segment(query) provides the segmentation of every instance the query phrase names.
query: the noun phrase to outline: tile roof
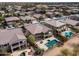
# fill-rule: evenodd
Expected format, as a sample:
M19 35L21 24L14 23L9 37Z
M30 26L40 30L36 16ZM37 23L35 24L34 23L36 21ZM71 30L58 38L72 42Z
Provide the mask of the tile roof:
M75 25L79 24L79 21L68 19L67 18L66 23L71 25Z
M1 30L0 33L0 45L3 45L8 43L11 44L17 41L21 40L26 39L23 33L22 34L22 29L18 28L16 29L5 30Z
M14 21L21 20L17 17L8 17L4 19L8 22L9 21Z
M58 21L51 19L53 20L43 21L46 23L52 26L56 27L60 27L64 25L65 25L65 23Z
M43 25L36 23L38 24L32 24L26 25L25 23L25 28L33 34L35 34L43 32L44 33L50 30L52 30L47 27Z
M79 17L77 16L70 16L70 19L74 20L79 21Z
M29 16L20 16L20 19L25 20L34 20L36 18Z

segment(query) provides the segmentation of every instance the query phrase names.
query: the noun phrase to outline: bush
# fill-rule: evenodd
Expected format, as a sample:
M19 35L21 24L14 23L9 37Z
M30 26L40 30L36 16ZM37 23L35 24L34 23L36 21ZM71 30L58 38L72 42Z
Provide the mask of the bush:
M25 56L25 52L24 52L19 55L21 56Z
M65 42L68 40L67 38L61 35L57 35L57 38L64 43Z
M42 56L44 51L43 49L38 48L34 50L36 51L35 52L34 55L38 55Z

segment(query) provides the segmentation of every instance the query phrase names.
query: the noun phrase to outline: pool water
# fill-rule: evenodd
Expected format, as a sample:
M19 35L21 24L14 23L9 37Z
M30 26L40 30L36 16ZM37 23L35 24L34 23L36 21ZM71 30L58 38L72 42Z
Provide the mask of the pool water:
M50 48L56 44L57 44L58 41L56 40L51 40L53 41L49 41L49 42L45 44L48 48Z
M69 31L65 31L67 32L64 32L65 37L68 37L69 38L73 36L73 33Z

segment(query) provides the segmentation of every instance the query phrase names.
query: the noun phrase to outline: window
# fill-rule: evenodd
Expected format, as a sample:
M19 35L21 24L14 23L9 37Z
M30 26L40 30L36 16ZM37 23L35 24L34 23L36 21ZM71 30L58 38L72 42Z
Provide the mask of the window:
M14 44L11 45L13 46L18 45L18 43L14 43Z
M0 47L1 49L1 44Z
M9 45L7 44L3 45L5 46Z
M23 43L21 40L20 43Z

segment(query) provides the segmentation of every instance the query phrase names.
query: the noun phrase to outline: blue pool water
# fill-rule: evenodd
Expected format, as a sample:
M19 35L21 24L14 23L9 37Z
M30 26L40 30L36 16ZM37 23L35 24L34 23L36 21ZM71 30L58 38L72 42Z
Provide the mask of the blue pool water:
M73 36L73 33L69 31L65 31L67 32L64 32L65 37L71 38L69 37Z
M58 41L57 40L51 40L53 41L48 41L48 43L44 44L49 48L50 48L56 44L57 44Z

